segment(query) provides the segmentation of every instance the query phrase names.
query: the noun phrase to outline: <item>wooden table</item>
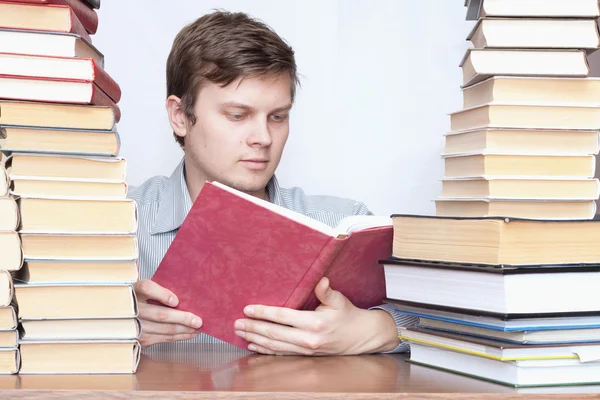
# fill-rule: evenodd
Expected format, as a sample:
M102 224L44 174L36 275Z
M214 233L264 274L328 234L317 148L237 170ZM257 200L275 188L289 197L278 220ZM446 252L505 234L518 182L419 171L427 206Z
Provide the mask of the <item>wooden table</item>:
M560 398L600 399L600 386L555 388L516 389L406 363L407 355L377 355L334 357L283 357L255 355L216 345L193 345L179 352L165 350L146 353L142 357L137 373L133 375L82 375L78 376L26 375L0 376L0 396L13 399L79 399L90 400L109 398L127 399L131 398L152 399L175 398L179 399L228 398L250 399L255 398L287 398L314 399L327 398L350 399L364 398L381 399L395 398L408 399L443 399L447 398L474 399L510 399L524 397L541 399L551 397L546 393L558 393Z

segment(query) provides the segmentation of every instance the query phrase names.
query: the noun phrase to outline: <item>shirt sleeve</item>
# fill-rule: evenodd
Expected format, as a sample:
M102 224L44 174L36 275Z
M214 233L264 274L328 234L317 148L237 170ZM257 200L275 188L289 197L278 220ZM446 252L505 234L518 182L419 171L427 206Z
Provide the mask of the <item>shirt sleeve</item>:
M412 327L418 324L418 317L407 315L395 310L395 306L392 304L382 304L382 305L369 308L372 310L377 309L384 310L390 314L396 324L397 328L404 327ZM410 351L410 347L408 341L401 339L400 344L395 348L391 350L383 353L401 353Z

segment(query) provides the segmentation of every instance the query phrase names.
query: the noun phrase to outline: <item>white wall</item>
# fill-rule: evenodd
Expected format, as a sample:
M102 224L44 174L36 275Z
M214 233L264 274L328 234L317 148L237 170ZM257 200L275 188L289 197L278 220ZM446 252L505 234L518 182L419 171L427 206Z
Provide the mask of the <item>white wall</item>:
M283 186L301 186L310 194L330 194L362 200L376 213L434 213L433 199L439 195L442 164L439 156L443 143L443 133L449 129L448 113L460 109L462 100L460 90L461 70L458 65L468 45L465 38L473 23L466 21L463 0L251 0L180 0L158 1L136 0L104 0L99 11L100 25L92 41L105 54L107 71L121 84L123 95L120 105L123 116L118 128L122 138L122 156L129 160L128 182L134 186L153 175L169 175L182 156L182 152L172 138L164 108L165 90L165 63L173 38L182 26L214 8L246 12L268 23L295 48L302 83L291 121L291 135L277 174Z

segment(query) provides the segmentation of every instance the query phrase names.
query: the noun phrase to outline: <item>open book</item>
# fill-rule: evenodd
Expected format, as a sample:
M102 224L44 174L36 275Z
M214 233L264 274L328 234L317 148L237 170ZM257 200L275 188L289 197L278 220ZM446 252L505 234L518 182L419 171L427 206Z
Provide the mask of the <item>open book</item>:
M251 303L310 310L318 307L319 301L314 295L314 288L323 276L328 276L332 288L341 292L357 306L364 308L380 304L385 295L384 269L377 261L391 255L393 231L390 217L366 216L347 217L334 228L303 215L216 183L206 182L152 280L174 292L179 298L180 302L177 308L198 314L204 321L202 332L244 348L247 343L235 335L233 326L235 319L243 317L243 308Z

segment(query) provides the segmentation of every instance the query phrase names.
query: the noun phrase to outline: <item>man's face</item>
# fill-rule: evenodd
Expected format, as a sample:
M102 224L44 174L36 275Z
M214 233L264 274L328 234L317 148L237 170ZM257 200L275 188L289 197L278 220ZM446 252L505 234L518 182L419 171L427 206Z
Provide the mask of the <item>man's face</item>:
M191 127L188 122L185 137L185 154L192 161L190 165L196 170L194 175L208 181L215 180L247 193L262 193L279 163L289 132L289 113L291 106L291 81L289 76L282 75L277 77L261 78L241 78L224 87L210 83L203 86L200 91L195 106L196 123Z

